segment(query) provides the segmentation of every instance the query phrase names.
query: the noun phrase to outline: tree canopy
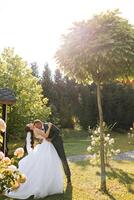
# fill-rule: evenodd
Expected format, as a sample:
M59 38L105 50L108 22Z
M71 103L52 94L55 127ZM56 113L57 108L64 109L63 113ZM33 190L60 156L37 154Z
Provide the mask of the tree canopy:
M134 74L134 29L132 25L128 23L128 21L119 16L119 10L113 11L108 11L99 15L95 15L92 19L85 21L80 22L76 22L67 34L62 37L63 42L59 49L56 53L56 60L60 67L65 73L81 82L88 83L93 80L95 82L104 82L110 80L116 79L121 77L125 79L131 78Z
M39 118L43 120L47 119L50 113L50 109L47 105L47 98L43 98L41 85L38 83L38 79L34 76L32 74L32 70L22 58L14 53L14 50L10 48L6 49L4 49L4 50L0 56L0 87L5 87L10 88L15 92L16 98L16 103L12 108L8 115L8 124L9 132L15 133L17 131L16 130L21 132L24 128L26 124L36 118Z

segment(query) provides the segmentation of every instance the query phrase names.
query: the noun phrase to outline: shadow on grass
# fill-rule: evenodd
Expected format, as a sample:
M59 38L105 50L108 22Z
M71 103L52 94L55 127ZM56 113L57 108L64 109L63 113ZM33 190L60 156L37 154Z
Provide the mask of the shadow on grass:
M41 200L72 200L72 189L73 189L72 185L67 185L65 190L63 194L57 194L49 196L42 198L38 199ZM34 200L34 198L32 195L31 197L26 200Z
M67 185L65 190L63 194L59 194L46 197L46 198L43 199L45 200L72 200L72 192L73 188L72 185Z
M107 172L107 176L110 178L111 177L113 177L119 180L120 183L124 184L127 188L128 192L132 193L133 194L134 194L134 190L131 188L131 184L133 184L134 182L134 177L131 176L134 176L134 174L129 173L125 172L121 169L116 168L114 169L111 167L110 166L111 171Z
M108 192L110 191L106 191L106 193L105 193L109 198L111 200L116 200L113 195Z
M131 186L134 182L134 174L126 172L125 172L121 169L116 168L112 168L110 165L109 168L111 171L107 171L107 177L109 177L109 179L114 178L114 179L118 179L119 183L124 184L128 191L129 192L133 194L134 194L134 191ZM100 176L100 172L95 173Z

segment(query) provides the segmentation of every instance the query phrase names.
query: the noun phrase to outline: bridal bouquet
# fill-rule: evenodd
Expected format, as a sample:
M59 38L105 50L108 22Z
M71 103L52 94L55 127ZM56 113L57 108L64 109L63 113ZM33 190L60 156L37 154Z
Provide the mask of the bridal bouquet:
M11 159L7 157L4 156L3 152L0 152L0 193L4 193L5 191L9 191L18 189L21 183L23 183L27 180L26 179L25 175L20 172L17 167L19 159L24 156L24 152L23 148L19 148L15 150L14 155Z

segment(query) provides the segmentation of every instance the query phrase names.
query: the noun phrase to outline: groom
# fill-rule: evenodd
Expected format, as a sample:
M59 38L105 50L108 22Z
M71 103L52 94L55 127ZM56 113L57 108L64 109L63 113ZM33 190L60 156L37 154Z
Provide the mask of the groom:
M51 127L49 135L47 139L48 141L52 142L52 143L54 146L60 158L61 159L65 174L67 178L67 184L71 184L71 175L68 163L66 157L63 145L63 143L62 139L60 135L60 130L53 124L52 123L52 127ZM44 130L46 132L48 128L48 123L43 123L40 119L39 121L38 119L34 121L34 126L39 129Z

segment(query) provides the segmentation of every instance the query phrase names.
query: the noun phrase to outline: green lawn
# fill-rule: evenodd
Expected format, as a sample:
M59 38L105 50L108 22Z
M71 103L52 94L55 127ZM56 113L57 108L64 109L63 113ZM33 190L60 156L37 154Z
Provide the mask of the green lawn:
M108 190L107 194L103 194L99 191L100 181L100 171L98 167L90 165L88 160L83 162L71 163L69 162L72 174L72 187L66 188L66 181L64 187L64 194L54 195L50 197L44 198L44 200L97 200L95 199L102 200L134 200L134 162L122 161L111 161L111 167L107 168L107 186ZM74 155L87 153L86 149L89 143L89 138L87 132L72 132L66 130L63 135L63 138L67 155ZM130 150L134 150L134 139L129 139L126 134L113 133L113 137L115 138L115 144L116 148L120 148L122 152ZM21 145L22 141L20 143L13 146L14 141L10 147L15 148ZM0 200L3 199L10 199L0 196ZM34 198L29 198L31 200Z
M107 169L107 181L108 193L104 195L99 191L100 179L100 171L98 167L91 166L88 161L83 161L85 162L79 162L75 164L70 164L71 169L72 173L72 187L70 187L66 188L66 183L64 184L65 186L65 190L64 194L56 195L49 197L43 199L46 200L94 200L98 199L99 200L134 200L134 170L133 172L134 167L134 163L132 162L121 161L119 162L112 161L111 163L112 167ZM1 196L0 200L1 199L5 200L10 198L5 198ZM29 198L29 200L31 200L34 198Z
M128 138L127 134L121 134L114 132L116 133L113 133L112 137L114 137L115 141L115 146L118 150L118 147L121 151L122 152L130 151L134 150L134 138Z
M90 144L90 139L89 134L85 131L79 131L67 130L63 130L62 133L63 139L64 141L64 145L67 156L83 154L88 154L87 150L86 150L88 145ZM115 140L115 148L118 149L118 147L121 151L122 152L134 150L134 138L128 138L127 134L123 133L124 134L120 134L116 132L114 132L113 134L112 132L112 136ZM22 146L23 148L24 144L24 140L15 141L13 140L11 141L9 141L9 145L8 145L11 155L11 152L18 147Z
M77 132L73 131L69 133L66 131L63 138L64 140L64 144L66 152L68 156L73 155L84 154L88 154L87 150L86 150L88 145L90 144L90 138L87 132ZM113 137L115 141L115 149L120 149L122 153L123 152L130 151L134 150L134 138L128 138L128 135L124 133L123 134L115 132L114 131L111 135L111 137Z

